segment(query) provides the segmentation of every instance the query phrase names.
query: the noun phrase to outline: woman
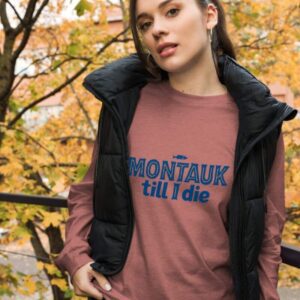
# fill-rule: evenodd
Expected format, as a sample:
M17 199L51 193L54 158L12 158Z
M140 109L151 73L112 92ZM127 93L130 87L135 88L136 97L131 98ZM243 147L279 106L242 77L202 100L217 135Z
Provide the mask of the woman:
M281 130L282 122L294 118L298 111L272 97L268 88L234 60L235 52L226 31L224 12L219 1L183 0L152 1L132 0L130 4L131 26L137 53L111 63L87 76L83 85L103 102L97 138L89 171L81 183L72 185L68 199L70 216L67 223L65 248L55 262L60 268L69 272L76 294L101 299L198 299L202 296L211 299L279 299L277 289L281 236L285 219L284 200L284 145Z

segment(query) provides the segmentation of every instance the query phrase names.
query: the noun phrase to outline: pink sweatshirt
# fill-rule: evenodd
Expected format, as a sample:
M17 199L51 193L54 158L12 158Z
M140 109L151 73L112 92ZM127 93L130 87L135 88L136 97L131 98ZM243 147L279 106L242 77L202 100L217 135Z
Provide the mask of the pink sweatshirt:
M229 94L214 96L196 96L183 93L172 88L167 81L162 83L149 83L143 87L133 120L128 135L130 180L135 217L135 225L128 256L123 271L113 276L106 276L112 286L112 291L106 291L98 286L106 299L130 300L175 299L195 300L202 296L212 300L235 300L229 257L229 239L226 230L227 223L226 210L229 201L233 178L234 153L238 127L238 108ZM259 257L259 277L262 290L261 300L278 300L277 286L278 278L278 269L281 262L280 252L281 236L285 220L284 175L284 143L282 133L278 141L277 151L266 191L267 210L266 225L262 250ZM92 204L93 176L98 145L96 141L90 168L81 183L71 185L68 202L70 216L67 222L65 247L56 260L56 264L72 276L84 264L93 260L89 256L90 250L87 239L93 215Z

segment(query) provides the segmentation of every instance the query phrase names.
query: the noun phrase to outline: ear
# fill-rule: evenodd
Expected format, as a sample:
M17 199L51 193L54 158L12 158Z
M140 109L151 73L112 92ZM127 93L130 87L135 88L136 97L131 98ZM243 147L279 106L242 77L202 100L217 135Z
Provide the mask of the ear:
M207 21L206 25L208 30L212 29L213 28L217 25L218 21L218 12L217 8L214 4L210 3L209 3L207 7Z

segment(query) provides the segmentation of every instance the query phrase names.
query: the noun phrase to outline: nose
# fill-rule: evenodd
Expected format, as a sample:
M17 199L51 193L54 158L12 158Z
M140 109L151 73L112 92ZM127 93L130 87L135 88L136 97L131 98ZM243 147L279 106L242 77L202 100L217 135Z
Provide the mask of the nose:
M155 20L152 27L152 34L155 40L156 39L157 39L162 35L168 34L168 30L166 24L161 20Z

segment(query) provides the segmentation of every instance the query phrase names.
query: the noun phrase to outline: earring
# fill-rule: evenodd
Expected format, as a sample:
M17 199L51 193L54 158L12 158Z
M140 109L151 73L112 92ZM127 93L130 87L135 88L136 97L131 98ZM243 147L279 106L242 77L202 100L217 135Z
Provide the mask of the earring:
M211 44L212 42L213 31L212 27L209 31L209 40Z
M148 64L152 62L150 62L151 53L148 48L147 50L147 56L146 61L147 59Z

